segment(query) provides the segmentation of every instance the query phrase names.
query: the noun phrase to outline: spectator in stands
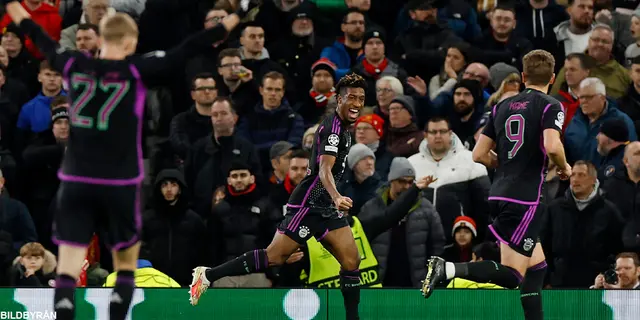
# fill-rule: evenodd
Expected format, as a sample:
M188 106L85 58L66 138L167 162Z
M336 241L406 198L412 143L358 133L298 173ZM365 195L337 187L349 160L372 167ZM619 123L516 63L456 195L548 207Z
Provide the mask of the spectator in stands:
M563 197L553 200L550 204L545 216L543 243L550 273L550 285L555 288L567 288L586 287L591 283L594 276L607 269L613 261L613 257L621 248L621 234L623 223L621 214L613 202L605 199L598 180L596 168L592 163L585 161L578 161L574 164L572 174L570 178L570 188Z
M303 136L302 143L302 149L306 151L311 152L314 143L314 139L315 133L320 125L316 124L306 130Z
M421 131L414 122L416 115L414 102L411 97L405 95L401 95L395 97L391 102L389 109L389 128L386 137L386 144L388 151L396 157L407 157L416 153L420 144L423 135Z
M284 182L290 166L290 158L294 148L292 144L286 141L279 141L272 145L269 152L270 165L269 180L270 185L276 185L281 184Z
M486 241L473 247L472 252L472 262L485 261L483 260L496 261L500 261L500 250L496 242ZM491 283L480 283L460 278L454 278L448 284L447 288L462 289L502 289L504 288Z
M361 11L354 9L350 9L345 15L341 25L341 30L343 37L337 40L331 46L325 47L321 53L321 58L326 58L332 62L337 67L336 74L336 79L339 79L349 72L357 64L365 57L362 51L363 47L363 38L365 30L365 16Z
M640 179L640 142L632 142L625 148L624 162L626 169L618 172L605 181L604 188L607 192L606 196L610 200L618 207L625 221L625 227L622 234L624 247L628 250L633 251L640 250L640 209L636 200L640 195L636 186Z
M78 30L80 30L80 25L84 24L99 25L103 17L114 14L115 10L110 5L110 0L83 0L83 14L79 22L62 30L59 42L61 47L74 50L77 48L77 42Z
M446 21L449 27L454 31L457 36L466 41L471 41L481 35L481 28L478 22L478 16L475 9L472 7L473 3L465 0L452 0L450 1L440 1L441 8L438 9L438 18ZM418 0L423 2L425 0Z
M44 131L50 127L51 121L51 103L54 98L58 96L66 96L66 92L62 87L62 77L60 73L52 68L48 61L41 61L38 80L41 84L41 90L40 94L23 106L20 112L17 124L18 129L28 132L38 133Z
M309 169L309 161L310 153L299 149L292 152L289 162L289 167L283 183L271 186L268 195L271 206L276 210L280 209L283 216L286 212L286 205L292 192L307 174L307 170Z
M51 112L52 129L40 133L37 140L28 146L22 154L24 174L24 189L22 196L32 217L40 242L47 248L52 248L53 244L50 239L53 220L50 208L59 187L60 181L57 175L62 161L70 131L68 103L64 97L59 97L53 102L56 106Z
M554 98L561 102L564 109L565 115L563 126L563 134L566 130L566 129L574 115L580 106L579 98L579 93L580 83L589 76L591 70L594 66L595 61L588 55L581 53L570 53L564 61L564 67L561 69L564 71L565 83L562 84Z
M624 150L629 141L629 133L626 124L622 119L609 119L602 123L599 134L596 136L597 140L597 150L600 155L603 156L603 161L599 166L598 175L599 182L603 182L608 178L615 174L617 171L624 170L623 158L624 154Z
M486 105L487 101L490 96L485 90L489 85L490 77L489 69L484 64L478 63L471 63L466 68L460 80L465 80L467 79L479 81L482 89L482 106ZM452 86L450 91L441 91L438 95L432 102L432 106L431 114L440 115L449 113L453 108L453 89L459 80L456 80L456 83Z
M589 38L587 52L588 55L595 60L595 64L590 70L590 76L598 78L605 83L607 91L612 98L616 99L624 95L631 81L628 71L614 59L612 55L613 43L613 32L609 26L600 24L595 26ZM565 82L563 69L558 74L550 94L556 94L559 90L561 85ZM592 1L590 0L575 0L578 1Z
M296 99L290 102L298 101L308 97L306 90L312 85L312 75L309 71L316 60L318 60L323 49L331 44L331 40L320 37L316 31L316 27L312 19L312 4L309 2L304 2L292 10L286 20L290 21L288 30L285 29L280 38L269 46L269 52L273 60L280 64L289 76L292 82L304 90L298 90L292 97Z
M587 49L589 41L594 25L594 21L593 0L568 0L569 4L567 10L569 14L569 20L563 22L554 27L553 31L559 44L559 49L562 54L558 56L566 56L572 53L582 53Z
M234 161L229 169L228 174L225 199L215 206L207 219L208 233L211 237L211 242L214 246L211 251L212 264L216 265L233 259L237 256L254 248L267 247L276 231L276 225L282 217L281 208L274 210L269 205L268 199L261 197L261 192L257 189L255 171L249 164ZM242 276L226 277L213 282L212 287L271 287L271 282L264 273L256 273Z
M79 50L87 53L92 56L96 56L98 52L99 48L99 30L98 26L90 24L79 24L75 36L75 48Z
M374 153L375 159L375 171L382 180L385 181L394 155L387 151L385 145L380 141L384 135L385 122L381 117L375 114L370 114L358 118L354 125L355 129L355 139L356 143L363 144L367 146Z
M269 155L269 151L272 145L278 141L287 141L295 146L299 146L301 142L304 131L304 123L301 116L294 112L292 108L284 97L286 83L283 75L277 72L269 72L263 77L259 92L262 96L262 102L255 105L253 112L249 112L240 122L237 129L237 134L245 138L253 144L258 150L261 156L262 168L269 167L270 162Z
M384 287L419 287L426 274L426 263L430 256L442 254L445 241L444 233L439 216L434 207L430 202L421 196L421 190L413 186L416 177L415 170L406 158L397 157L393 159L388 177L389 184L383 185L378 191L378 195L366 203L357 217L363 221L372 221L381 219L387 215L387 210L392 209L406 211L406 217L396 226L374 238L369 239L372 248L379 265L379 275ZM406 205L402 208L392 205Z
M560 49L553 29L562 22L568 19L567 9L563 6L558 4L555 0L544 1L532 0L526 1L518 1L516 4L516 18L519 23L516 26L516 32L520 35L528 39L532 42L534 48L546 50L551 53L556 57L556 61L561 61L564 57L564 50ZM559 70L560 66L555 69Z
M353 145L349 151L347 158L347 165L350 170L346 172L343 180L339 183L337 188L339 193L353 200L353 205L350 211L351 215L357 216L360 212L361 207L368 201L376 197L376 193L379 187L384 183L375 170L375 165L376 159L372 150L363 144L358 143Z
M398 96L404 95L404 89L402 83L397 78L390 76L385 76L377 80L375 88L377 104L373 111L376 115L380 116L384 121L383 133L388 133L389 121L389 107L392 100ZM384 135L380 138L386 138Z
M491 66L499 62L515 65L518 69L522 69L522 57L527 53L533 49L531 42L525 38L514 33L516 25L516 11L512 6L500 4L491 12L490 26L492 26L479 37L474 40L474 55L475 61Z
M3 251L10 253L13 251L17 252L24 244L31 242L36 242L38 238L31 216L26 206L21 202L12 198L5 188L5 178L0 170L0 206L3 210L4 223L0 228L0 243L5 242L10 246L0 249L0 255L7 255Z
M625 58L623 54L626 48L634 42L634 39L631 33L631 17L627 14L616 11L614 8L613 0L594 0L595 21L598 23L605 24L613 29L615 42L613 52L621 61Z
M10 271L11 275L11 286L16 287L53 287L53 280L56 276L55 270L57 265L56 256L52 253L44 248L39 242L31 242L24 245L20 248L20 255L14 259L12 267Z
M350 10L357 10L363 13L365 20L365 24L368 30L370 28L377 29L381 29L379 25L374 21L372 20L370 12L372 5L372 0L344 0L345 6Z
M199 53L186 61L185 68L185 79L187 86L191 86L193 78L198 74L205 72L216 73L218 63L217 59L221 51L229 47L229 42L234 42L238 38L237 35L238 29L234 29L230 34L227 41L219 42L210 47L208 50L201 49ZM218 25L226 16L233 12L231 7L228 1L217 1L214 7L206 12L204 23L204 29L211 29Z
M278 72L286 79L285 86L289 99L293 99L294 83L282 66L272 59L268 51L265 47L265 33L263 27L254 22L247 25L241 33L240 40L241 45L239 49L242 60L242 65L251 71L256 79L263 79L265 75L271 72Z
M591 129L599 126L609 119L621 119L626 123L629 134L629 140L633 142L637 140L634 124L628 116L618 109L612 106L606 97L607 92L605 88L605 84L598 78L587 78L580 83L580 109L576 111L575 115L569 124L565 132L565 149L567 157L570 163L580 160L587 160L592 162L598 170L602 161L602 156L598 154L596 136L598 132ZM557 119L563 122L564 119Z
M516 69L503 63L499 63L491 67L492 81L491 79L492 86L496 86L496 90L489 98L484 110L491 108L498 103L508 98L519 94L522 83L520 72Z
M8 57L7 74L9 78L13 78L19 81L26 86L29 97L37 95L40 90L40 85L37 80L38 70L38 61L24 48L25 36L21 29L12 23L2 29L2 36L1 45L7 53Z
M466 141L472 137L475 133L478 123L484 112L484 102L482 98L482 90L478 81L465 79L456 84L453 91L453 110L447 114L451 125L451 128L461 141Z
M218 93L219 96L229 97L236 109L239 115L243 115L248 112L252 111L255 104L259 101L258 86L254 79L253 72L247 68L243 67L241 54L239 50L230 48L222 50L218 56L218 71L223 81L217 83Z
M328 108L330 100L335 99L335 87L334 89L335 79L336 67L332 62L325 58L315 62L311 67L312 83L311 88L298 103L294 109L301 115L305 123L305 127L309 127L318 123L323 119L323 117L332 110Z
M625 57L625 66L630 68L632 64L632 60L640 55L640 10L634 11L630 21L630 30L632 37L633 35L634 42L627 47L624 53Z
M434 117L428 121L423 134L424 140L420 139L419 151L409 157L409 161L416 170L416 176L420 178L431 175L439 179L425 191L425 196L431 200L440 215L444 230L452 230L455 219L459 216L464 215L472 217L481 228L477 230L479 239L484 239L488 218L488 195L490 184L486 169L483 165L473 162L471 152L465 149L463 143L451 129L450 123L447 118ZM448 244L453 240L447 235Z
M41 0L24 0L20 3L26 11L30 14L32 20L42 28L50 37L56 41L60 41L62 19L59 14L57 8L52 5ZM44 58L33 43L31 39L26 38L24 43L29 53L38 59ZM5 14L0 23L0 29L3 29L12 23L11 17Z
M632 81L627 90L626 94L618 100L619 109L628 115L634 123L636 134L640 129L640 56L632 59L629 73Z
M26 89L23 84L18 81L6 77L7 73L6 67L0 64L0 148L7 150L13 150L15 139L15 125L17 121L21 106L28 101Z
M237 122L238 116L230 100L225 97L217 97L211 108L211 119L213 126L213 131L211 135L196 142L190 151L185 166L185 176L187 184L193 186L193 208L199 215L206 216L210 214L214 191L219 187L227 184L228 171L233 161L238 160L251 164L258 176L257 181L261 181L262 178L258 153L253 144L235 133L235 126Z
M596 277L594 285L590 288L597 289L633 289L637 290L640 289L640 260L637 253L633 252L623 252L616 256L615 270L617 277L617 284L610 284L606 282L603 274L600 274Z
M447 50L446 56L443 67L439 74L432 77L429 83L428 91L430 99L433 100L442 92L447 92L451 91L457 82L457 80L462 74L465 68L470 61L469 52L470 48L468 44L461 42L450 46Z
M450 244L445 246L444 249L443 258L445 258L449 261L456 263L461 262L468 262L473 260L472 249L477 238L477 229L475 221L470 216L459 216L454 221L451 235L454 241Z
M412 67L412 75L418 75L423 79L429 79L440 71L439 68L442 60L441 51L453 44L461 41L448 26L445 21L438 21L438 9L435 0L428 0L426 1L411 1L408 6L409 13L412 20L411 26L398 34L393 47L395 55L391 55L397 59L403 56L405 65ZM439 64L435 64L436 60Z
M191 94L194 104L189 110L178 114L172 118L169 140L170 138L172 149L178 158L184 160L191 147L195 142L209 134L212 130L211 115L211 107L216 98L218 93L215 80L213 75L208 73L202 73L195 76L192 81Z
M385 35L383 31L375 30L370 30L365 33L363 38L364 54L364 59L353 67L353 71L363 77L368 82L368 87L372 88L376 86L376 82L380 77L387 76L392 76L398 79L402 83L406 83L407 73L399 65L387 58L385 47ZM372 90L367 90L365 104L367 106L374 106L376 103L376 92Z
M203 219L196 213L188 208L189 202L187 187L183 174L179 171L174 169L167 169L162 171L157 175L153 189L153 199L150 210L146 211L143 216L143 241L149 249L149 261L160 271L177 281L180 285L185 286L190 285L191 275L191 270L197 266L207 264L206 255L208 244L205 237L206 229Z

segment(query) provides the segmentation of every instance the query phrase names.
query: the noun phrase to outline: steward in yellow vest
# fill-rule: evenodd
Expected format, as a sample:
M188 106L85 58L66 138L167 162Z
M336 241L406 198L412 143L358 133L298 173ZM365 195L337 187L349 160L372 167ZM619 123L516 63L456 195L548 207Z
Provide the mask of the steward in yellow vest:
M138 262L138 269L136 269L134 273L135 287L148 287L159 288L163 287L167 288L169 287L178 288L182 287L177 282L167 275L152 267L151 262L141 259ZM114 287L116 280L116 272L112 272L107 278L103 287Z

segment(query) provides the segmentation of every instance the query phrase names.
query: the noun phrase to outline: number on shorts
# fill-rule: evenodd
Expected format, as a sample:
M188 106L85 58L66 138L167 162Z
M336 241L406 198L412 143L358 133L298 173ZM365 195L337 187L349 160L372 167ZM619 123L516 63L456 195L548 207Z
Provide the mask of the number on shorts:
M78 91L78 98L73 102L72 109L72 125L78 127L89 129L94 128L94 124L97 129L101 131L106 131L109 127L109 117L115 108L130 89L130 85L128 81L109 80L101 79L98 83L96 79L86 74L74 73L71 79L71 83L74 89ZM87 115L82 115L83 110L95 96L97 89L110 95L100 108L95 118Z
M514 114L509 117L505 123L505 131L507 139L511 142L515 143L511 149L508 153L508 159L514 158L523 145L524 141L525 119L521 114Z

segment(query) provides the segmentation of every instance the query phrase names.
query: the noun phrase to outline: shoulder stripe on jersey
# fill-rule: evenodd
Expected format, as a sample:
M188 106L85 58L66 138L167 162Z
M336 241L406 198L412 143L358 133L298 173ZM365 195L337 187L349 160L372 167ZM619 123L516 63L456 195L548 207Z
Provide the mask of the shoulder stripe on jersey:
M492 112L492 116L495 117L497 105L496 103L493 107Z
M544 115L551 106L551 104L547 104L549 105L545 105L547 106L545 107L542 115L543 115L543 119L544 117Z
M325 128L324 125L322 126L320 126L317 132L317 146L316 151L318 155L317 156L316 162L319 163L320 161L320 154L321 144L320 135L324 129Z
M334 133L339 135L341 130L340 121L338 116L335 116L333 122L332 133Z
M69 71L76 58L75 57L71 57L66 63L63 70L62 75L63 79L67 80L68 85L70 85L69 80L68 82L69 76Z

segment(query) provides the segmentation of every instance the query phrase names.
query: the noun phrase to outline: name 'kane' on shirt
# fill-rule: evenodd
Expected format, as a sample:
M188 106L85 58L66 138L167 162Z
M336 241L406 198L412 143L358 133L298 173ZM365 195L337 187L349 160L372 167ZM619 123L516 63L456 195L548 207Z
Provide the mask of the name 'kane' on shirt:
M564 120L564 113L560 103L555 99L537 90L527 89L521 93L505 100L494 106L483 134L495 141L498 161L493 183L490 191L489 200L499 200L519 203L526 205L537 205L542 197L543 185L547 174L548 160L544 147L543 132L547 129L554 129L561 133Z
M338 115L334 113L323 120L317 130L314 136L314 140L308 173L298 186L294 190L291 195L289 201L289 206L298 207L322 208L326 209L335 208L332 200L319 178L320 164L320 157L323 155L330 155L336 157L332 170L332 174L336 185L341 180L345 170L348 152L352 144L351 139L351 134L347 129L348 125L341 120Z

